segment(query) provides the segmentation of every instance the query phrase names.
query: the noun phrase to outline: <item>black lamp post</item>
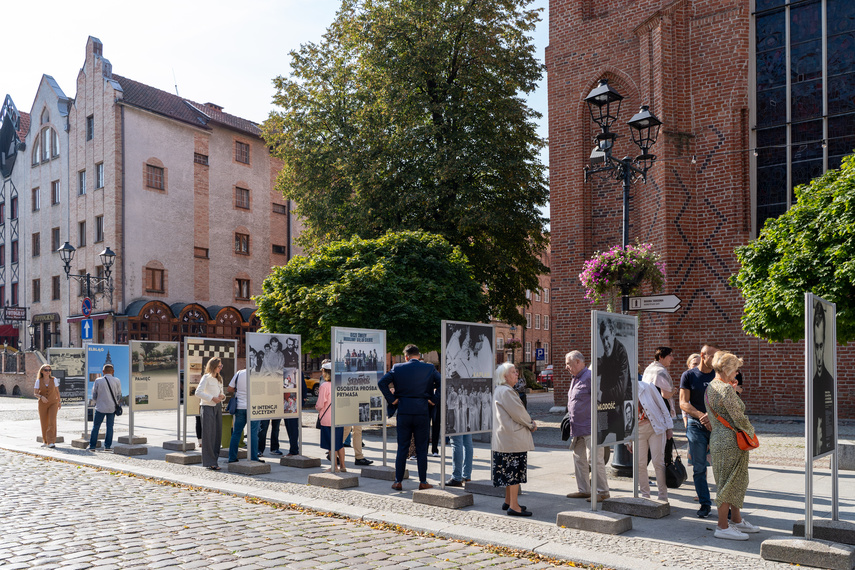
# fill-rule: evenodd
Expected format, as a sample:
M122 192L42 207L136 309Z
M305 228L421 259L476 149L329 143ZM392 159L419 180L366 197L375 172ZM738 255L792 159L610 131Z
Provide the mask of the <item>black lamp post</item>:
M591 167L585 167L585 182L592 174L603 173L623 182L623 219L622 244L625 249L628 244L629 208L630 189L633 179L638 177L646 182L648 170L652 167L656 157L649 151L656 141L661 123L650 111L648 106L642 106L638 113L632 117L628 124L631 128L632 140L642 153L635 158L625 157L621 159L615 158L612 154L614 142L618 135L610 131L610 127L617 120L623 96L608 85L607 79L601 79L598 84L585 99L590 111L593 122L599 126L601 131L595 136L596 144L590 156ZM624 288L622 298L622 309L625 313L629 308L626 288Z
M36 328L35 324L31 322L27 327L27 330L30 336L30 351L34 351L35 350L34 341L34 336Z
M99 285L104 284L110 299L110 304L112 304L113 281L111 277L111 268L115 260L116 254L107 246L99 255L104 271L104 276L93 276L88 272L84 275L70 275L71 265L76 250L67 240L58 251L64 264L64 269L67 279L71 279L85 284L86 290L86 297L92 299L94 308L96 300L92 298L92 284Z

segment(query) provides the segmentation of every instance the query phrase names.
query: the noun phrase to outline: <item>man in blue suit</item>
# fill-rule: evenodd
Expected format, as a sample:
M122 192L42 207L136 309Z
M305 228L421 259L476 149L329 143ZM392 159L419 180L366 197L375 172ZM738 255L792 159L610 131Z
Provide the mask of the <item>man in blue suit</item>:
M397 446L395 483L391 487L396 490L402 490L402 482L411 438L415 439L420 490L433 488L426 480L430 417L430 410L438 401L441 378L435 366L420 361L420 352L417 346L410 344L405 347L404 352L407 362L396 364L379 380L378 385L386 400L392 407L397 406ZM389 388L389 384L394 384L394 395Z

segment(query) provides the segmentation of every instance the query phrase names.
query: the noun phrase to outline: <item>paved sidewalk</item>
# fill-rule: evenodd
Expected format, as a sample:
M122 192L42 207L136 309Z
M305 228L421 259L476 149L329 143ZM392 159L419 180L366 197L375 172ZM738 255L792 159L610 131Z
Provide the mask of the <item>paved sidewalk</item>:
M746 542L722 541L713 537L714 519L697 519L693 488L688 484L669 492L673 514L661 520L633 518L633 529L619 537L561 528L554 524L559 511L591 509L589 502L566 499L565 494L576 489L569 451L551 442L561 415L547 413L552 394L530 396L530 408L543 427L537 450L529 454L529 478L520 501L535 513L531 520L511 519L500 512L501 498L476 495L474 506L454 511L412 503L413 481L404 482L404 492L393 492L388 481L360 478L359 488L338 491L305 485L309 474L320 471L280 467L277 459L263 458L273 464L271 474L252 477L230 474L225 471L213 472L197 467L165 463L161 441L175 439L176 412L149 412L135 416L135 434L148 437L149 455L132 457L73 449L68 442L51 451L34 442L39 432L35 402L0 398L0 448L52 457L66 461L127 472L285 504L290 504L370 521L382 521L442 536L529 550L564 559L616 568L698 568L700 559L704 568L776 568L786 566L759 559L760 543L766 538L791 536L792 523L804 517L804 475L797 458L804 454L797 421L771 417L758 425L761 441L774 463L763 463L763 455L752 456L751 481L744 511L746 518L763 530ZM842 471L840 477L840 519L855 522L855 472ZM817 499L814 510L817 518L830 517L830 475L827 469L818 469L814 486ZM59 432L69 442L83 430L81 408L63 408ZM305 455L321 457L313 413L304 415ZM489 447L476 443L474 481L489 481ZM366 433L366 457L382 463L382 443L375 431ZM612 496L632 496L632 479L611 478ZM439 484L440 458L429 458L429 481ZM117 433L127 433L128 414L117 420ZM347 451L348 470L355 471L352 453ZM788 465L775 464L778 458L795 457ZM852 438L853 427L847 426L840 437ZM388 461L392 462L395 445L390 443ZM449 451L446 473L450 473Z

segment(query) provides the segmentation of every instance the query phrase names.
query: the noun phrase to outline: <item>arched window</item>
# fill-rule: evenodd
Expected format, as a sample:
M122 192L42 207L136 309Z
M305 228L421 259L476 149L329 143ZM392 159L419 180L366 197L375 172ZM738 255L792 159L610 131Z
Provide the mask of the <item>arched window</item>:
M15 386L14 387L12 393L13 396L20 396L22 395L20 387L17 385Z
M138 338L142 340L156 340L161 341L176 340L172 338L172 313L168 306L158 301L154 301L147 304L140 313L139 320L140 318L139 326L140 334Z
M47 106L43 111L40 118L40 124L45 125L43 124L49 123L50 119L49 110L48 112Z

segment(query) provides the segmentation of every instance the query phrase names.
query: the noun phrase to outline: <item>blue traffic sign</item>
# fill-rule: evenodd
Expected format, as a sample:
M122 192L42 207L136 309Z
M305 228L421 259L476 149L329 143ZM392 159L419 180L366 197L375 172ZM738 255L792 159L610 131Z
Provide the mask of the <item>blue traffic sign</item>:
M90 298L87 297L82 300L82 312L86 317L90 316L92 309L92 302Z
M545 360L545 348L536 348L535 351L535 356L536 360Z
M83 319L81 322L81 340L92 340L93 336L93 319Z

